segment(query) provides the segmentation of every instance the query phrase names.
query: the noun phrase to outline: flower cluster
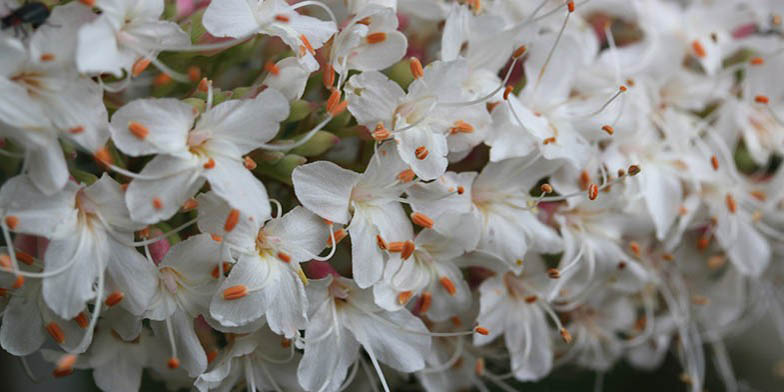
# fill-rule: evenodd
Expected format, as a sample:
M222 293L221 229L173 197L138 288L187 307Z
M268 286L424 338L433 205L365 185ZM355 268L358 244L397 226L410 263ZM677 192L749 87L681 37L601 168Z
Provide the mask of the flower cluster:
M488 390L486 384L513 391L508 382L541 380L556 367L571 363L603 374L621 360L646 369L657 368L674 347L690 390L703 391L707 354L713 355L728 391L738 388L722 341L769 312L777 316L784 332L784 168L784 86L776 75L784 64L784 4L777 0L673 1L661 0L293 0L79 0L57 5L0 0L0 151L5 179L0 188L0 223L5 245L0 251L0 345L20 358L38 352L53 363L56 378L87 368L104 391L138 391L144 369L174 389L288 391L390 390L416 382L425 391Z

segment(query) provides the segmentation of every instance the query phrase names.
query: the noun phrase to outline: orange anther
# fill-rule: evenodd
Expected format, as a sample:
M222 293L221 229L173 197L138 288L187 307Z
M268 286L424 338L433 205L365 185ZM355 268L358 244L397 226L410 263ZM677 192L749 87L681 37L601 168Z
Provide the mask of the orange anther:
M81 312L72 320L75 321L80 328L84 329L88 327L89 323L89 321L84 312Z
M504 100L508 100L509 96L512 92L514 89L515 88L511 85L507 85L505 89L503 94L503 98Z
M597 185L592 183L588 187L588 196L590 200L595 200L598 196L598 187Z
M73 367L77 360L77 356L73 354L65 354L58 359L56 366L53 372L54 377L64 377L70 375L73 371Z
M240 214L239 210L235 209L231 209L225 221L224 226L224 230L227 232L231 232L236 226L239 220L239 216Z
M619 88L619 91L622 92L626 92L628 89L625 85L621 85Z
M750 60L750 64L756 66L763 65L765 61L764 60L763 58L759 57L755 57L751 59Z
M667 261L671 261L674 260L674 256L671 253L665 252L661 254L662 259L663 259Z
M368 44L375 44L380 43L385 41L387 36L385 32L374 32L376 33L371 33L366 36L366 41L367 39Z
M290 339L285 339L285 338L281 340L280 345L283 348L288 348L291 346L292 342L292 340Z
M347 236L347 232L343 229L340 229L334 232L335 242L335 243L339 243ZM332 239L330 236L327 240L327 247L331 247L333 246Z
M474 370L476 375L480 377L484 375L485 366L485 362L483 357L482 359L481 357L476 360Z
M450 319L451 322L453 326L458 327L462 324L462 323L459 317L457 316L452 316Z
M630 176L634 176L640 173L641 171L640 167L637 165L630 165L627 171Z
M568 344L571 343L572 339L572 337L570 333L565 328L561 328L560 330L560 334L564 342Z
M12 264L10 256L7 254L3 254L1 255L0 256L0 267L5 270L11 270L12 268Z
M553 191L553 189L551 185L547 183L545 183L540 186L540 188L541 192L546 194L554 192Z
M325 225L329 226L333 224L334 224L334 222L328 219L322 218L322 222L323 221Z
M415 79L423 78L424 74L424 70L422 65L420 61L415 57L411 57L409 60L410 66L410 70Z
M267 61L264 66L264 70L269 73L275 75L279 75L280 71L280 69L274 62L270 61Z
M355 22L358 24L366 25L366 26L371 24L372 23L372 19L371 17L367 17Z
M217 350L212 350L207 353L207 360L208 364L212 363L217 357L219 353Z
M694 40L691 45L695 55L699 58L704 58L708 55L704 47L699 40Z
M423 227L427 228L432 229L434 225L434 220L426 215L418 212L413 212L410 216L414 224Z
M228 288L223 291L223 298L226 300L235 300L244 297L248 295L248 288L244 285L236 285Z
M30 255L22 251L17 250L16 253L16 259L28 265L32 265L34 262L34 258Z
M137 77L150 65L151 61L151 60L146 58L142 58L138 60L132 65L132 75L133 77Z
M153 83L154 86L157 87L163 86L168 84L172 82L172 78L169 74L165 73L160 73L154 78Z
M276 15L275 16L275 20L277 21L286 23L290 21L290 19L287 15L283 14L278 14Z
M377 244L380 249L385 250L388 248L387 244L380 235L377 235L376 238Z
M5 217L5 223L9 230L15 230L19 222L19 218L13 215L9 215Z
M553 143L554 143L557 141L556 137L549 137L543 140L543 145L547 145Z
M419 309L419 313L426 313L429 309L431 307L432 301L432 294L428 291L423 291L420 298Z
M411 181L415 178L415 174L412 169L406 169L397 174L396 178L402 183L406 183Z
M415 243L409 240L403 243L403 247L401 251L401 257L403 260L407 260L413 253L415 249Z
M65 342L65 336L63 331L61 327L55 322L51 322L46 325L46 329L49 334L57 343L61 344Z
M417 159L422 160L426 159L429 153L428 149L424 146L420 146L415 149L415 155Z
M205 77L203 78L202 78L197 87L198 92L202 92L206 93L209 89L209 82L207 78Z
M104 165L108 165L113 163L113 160L111 154L107 148L105 147L104 147L97 150L94 155L95 159L100 163Z
M69 129L68 130L69 133L75 135L80 134L85 131L85 127L80 125Z
M439 282L446 291L453 297L456 293L456 288L453 282L448 277L444 276L443 276L439 278Z
M755 190L749 192L751 196L760 201L764 201L768 198L765 192L760 190ZM19 256L17 253L17 258L19 258Z
M711 165L715 171L719 169L719 163L718 159L716 155L712 155L710 159Z
M40 57L40 61L45 62L53 61L55 59L55 55L52 53L42 53Z
M524 298L524 300L525 302L530 304L535 302L539 299L538 298L536 295L532 295Z
M527 51L527 47L524 45L516 49L513 53L513 57L515 58L519 58L523 56L526 52Z
M286 263L290 263L292 259L291 260L291 256L286 253L281 251L277 253L277 257L282 261Z
M210 236L212 240L219 243L222 242L222 236L212 233Z
M405 291L398 294L397 299L399 305L404 305L408 303L411 298L412 298L413 294L411 291Z
M372 133L372 137L377 141L382 141L388 139L391 135L391 134L385 127L383 123L384 122L378 122L373 132Z
M465 188L461 185L457 187L457 194L460 195L464 194L465 190Z
M95 3L95 0L79 0L79 2L86 6L91 7L93 7Z
M404 247L404 242L400 241L395 241L397 242L390 242L386 244L386 247L388 251L393 253L402 252Z
M737 204L734 198L731 194L728 193L725 198L726 204L729 211L733 214L737 211Z
M315 51L308 39L303 33L299 38L304 46L308 51L311 55L315 55Z
M570 0L567 4L568 11L571 13L575 11L575 2Z
M141 124L140 123L132 121L128 123L128 129L130 133L134 135L137 139L144 140L148 136L149 132L148 128Z
M492 113L493 111L501 102L497 101L492 101L494 102L487 102L486 105L486 109L488 113Z
M612 126L608 125L603 125L601 129L605 132L610 135L613 135L614 133L614 129Z
M18 275L15 280L12 286L13 289L17 289L21 288L24 284L25 280L24 276L20 275Z
M702 250L706 249L709 245L711 240L711 237L706 235L701 235L703 236L700 236L697 242L697 248L698 250Z
M175 369L179 368L180 364L180 360L174 357L171 357L167 362L167 367L170 369Z
M333 87L335 79L335 73L334 69L332 65L328 63L324 66L324 70L322 78L323 84L327 89L331 89Z
M203 168L206 169L212 169L214 168L216 164L214 159L213 158L209 158L209 160L205 163L203 164Z
M770 100L768 99L770 98L764 95L758 95L756 96L755 97L755 102L762 104L768 104Z
M189 80L194 83L200 80L201 76L201 70L198 66L193 65L188 68L187 72Z
M211 276L216 279L220 276L221 270L221 265L216 265L211 272ZM227 262L223 262L222 264L222 268L224 273L230 270L231 268L231 264Z
M473 330L477 333L483 335L489 335L489 330L483 327L479 326L478 326Z
M475 131L474 127L470 124L462 120L459 120L454 123L454 125L450 130L451 134L458 133L471 133Z
M329 114L333 117L335 117L342 113L346 108L349 102L344 100L335 106L332 110L328 110Z
M250 170L254 170L257 166L257 163L249 156L245 156L243 159L243 165L246 169Z
M124 298L124 294L120 291L116 291L108 295L104 303L108 306L111 307L116 305L121 302Z
M548 277L552 279L556 279L560 278L560 270L559 270L555 268L549 268L547 271Z
M163 208L163 204L160 198L156 197L152 199L152 203L153 207L157 210L159 210Z
M639 258L641 253L641 249L639 244L635 241L631 241L629 244L629 247L632 252L635 256Z
M191 211L197 208L198 206L198 201L194 198L189 198L189 199L185 201L182 207L182 211L185 212Z

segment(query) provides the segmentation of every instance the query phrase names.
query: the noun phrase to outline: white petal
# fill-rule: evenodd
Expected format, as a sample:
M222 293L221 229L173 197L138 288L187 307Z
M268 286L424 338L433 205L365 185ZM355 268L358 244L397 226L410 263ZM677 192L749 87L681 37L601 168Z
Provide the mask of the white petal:
M328 226L322 219L305 208L298 206L293 209L282 217L270 220L265 225L264 230L265 234L279 239L279 246L292 257L292 262L297 262L310 260L313 255L318 255L325 247L328 239L330 238Z
M43 279L43 296L46 303L58 316L69 320L77 316L85 307L86 302L94 297L93 284L98 275L104 271L100 266L105 266L107 254L106 245L106 232L83 230L73 233L73 236L59 240L54 240L49 243L44 258L46 266L45 271L52 271L63 267L73 259L75 260L72 265L60 274Z
M193 125L194 117L193 106L178 100L169 98L155 99L151 98L134 100L117 110L112 117L110 128L113 140L119 150L127 154L137 156L159 153L176 153L185 150L188 133ZM143 140L131 132L131 128L136 129L137 124L147 131Z
M226 200L231 207L239 210L251 216L260 221L264 221L270 216L271 208L265 187L243 164L231 159L221 157L215 159L215 166L203 172L204 177L208 180L213 192Z
M93 371L93 377L98 387L105 391L130 392L138 391L141 385L143 368L141 364L136 362L134 358L127 355L122 354L113 356L111 361L101 366L95 367Z
M141 315L149 306L158 284L158 276L156 267L133 248L121 244L113 239L109 238L110 258L107 267L107 273L111 282L110 286L120 291L124 294L121 305L134 315Z
M3 313L3 321L0 327L0 342L3 348L11 354L18 356L25 356L31 354L40 348L46 338L46 336L40 314L38 310L38 296L13 295Z
M151 224L167 219L176 213L187 199L195 194L205 181L200 178L201 168L195 159L184 159L163 155L158 155L149 162L141 172L141 176L162 177L158 180L150 180L136 179L131 182L126 191L126 200L132 219L137 222Z
M386 34L386 39L380 43L370 44L366 43L354 49L351 53L347 64L349 68L364 71L382 70L398 62L405 55L408 43L405 35L398 31L387 31Z
M379 121L384 122L387 128L391 128L391 122L398 104L405 93L399 85L379 72L369 71L352 76L349 80L346 90L346 98L349 102L348 109L354 116L358 123L370 127L375 127Z
M118 46L115 29L110 19L104 15L91 22L84 25L79 32L76 59L77 67L81 73L89 74L93 73L97 74L106 72L118 77L122 76L124 68L128 68L135 60L137 55L126 50L121 50Z
M355 214L348 227L348 231L351 238L352 266L352 271L353 277L358 286L362 288L368 287L381 279L384 267L384 254L378 246L376 235L380 234L371 221L366 216L359 214Z
M442 175L446 170L448 163L446 156L448 152L448 148L446 137L442 134L433 131L427 126L420 125L397 134L395 138L397 142L398 151L402 160L410 165L412 170L423 180L432 180ZM427 155L421 160L417 155L417 151L423 148L427 151Z
M221 236L226 242L240 249L247 249L254 250L256 237L260 228L264 222L260 221L256 218L240 212L238 222L230 232L225 231L226 223L230 213L231 208L226 201L213 192L199 194L197 198L199 209L198 228L203 233L216 234Z
M279 91L290 101L300 99L303 95L308 78L310 74L299 62L295 57L287 57L277 62L276 65L279 70L278 74L270 73L266 76L262 84Z
M61 191L66 184L70 176L63 152L57 139L51 139L51 141L43 145L39 148L27 150L25 161L27 164L28 175L37 188L46 194L52 195L56 192Z
M245 0L226 0L222 1L211 2L204 13L203 20L204 26L211 35L218 37L232 37L236 38L243 37L250 34L259 29L259 25L251 8L251 3Z
M292 177L295 193L300 203L311 211L324 218L337 223L347 224L350 218L349 209L349 202L353 188L360 176L358 173L344 169L329 161L319 161L297 167L293 172Z
M72 229L75 222L77 212L74 207L76 193L79 188L72 183L60 192L47 196L39 191L27 176L17 176L8 180L0 189L0 205L6 216L12 215L19 219L15 231L23 233L34 234L48 237L59 236Z
M177 332L174 335L174 341L177 347L178 355L182 368L186 370L191 377L196 377L203 373L207 366L207 360L206 355L194 330L193 318L181 310L177 310L168 321L172 323L172 329ZM165 323L161 321L152 321L151 325L156 336L165 339L167 335Z

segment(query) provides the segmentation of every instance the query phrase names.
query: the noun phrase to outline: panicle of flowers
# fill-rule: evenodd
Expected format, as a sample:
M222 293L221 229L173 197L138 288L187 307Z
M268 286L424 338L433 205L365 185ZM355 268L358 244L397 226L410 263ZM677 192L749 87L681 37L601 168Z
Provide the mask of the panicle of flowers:
M0 160L4 178L0 188L0 347L19 358L39 353L52 364L52 377L66 377L76 369L91 369L96 385L104 391L137 391L145 371L172 389L289 391L400 390L514 390L515 383L541 380L568 363L603 375L621 360L643 369L658 368L672 348L683 368L681 379L694 392L705 389L706 355L713 356L727 391L739 388L723 341L770 313L784 315L784 84L778 74L784 65L784 7L776 0L743 1L401 0L81 0L68 2L0 0Z

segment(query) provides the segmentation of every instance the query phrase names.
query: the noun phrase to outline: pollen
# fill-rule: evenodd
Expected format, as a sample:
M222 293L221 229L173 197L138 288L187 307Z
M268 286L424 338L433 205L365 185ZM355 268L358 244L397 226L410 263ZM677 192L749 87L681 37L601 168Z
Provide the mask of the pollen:
M407 304L412 297L413 295L412 291L406 291L399 293L397 297L397 301L399 305L403 305Z
M504 100L508 100L509 96L512 92L514 89L514 87L510 85L507 85L505 89L503 94L503 98Z
M415 174L412 169L409 168L398 173L396 177L400 182L405 183L411 182L415 178Z
M333 67L331 64L327 64L324 66L324 70L322 78L323 85L328 89L330 89L333 87L335 79L335 72Z
M116 291L114 292L113 292L108 296L104 302L108 307L112 307L116 305L121 302L124 298L124 293L120 291Z
M270 61L267 61L264 66L264 70L269 73L275 75L279 75L280 71L280 69L274 62Z
M168 368L173 370L179 368L180 364L180 363L179 359L175 357L171 357L167 362L167 366Z
M694 53L698 58L704 58L707 56L707 52L702 44L699 40L694 40L691 45Z
M415 249L415 243L409 240L403 243L403 247L401 251L401 257L403 260L407 260L413 253Z
M614 129L612 126L608 125L604 125L601 129L609 135L613 135L614 133Z
M387 139L390 138L391 134L385 127L383 123L384 122L378 122L373 132L372 131L372 136L375 140L379 142Z
M377 245L380 249L385 250L389 249L388 248L387 244L380 235L377 235L376 238Z
M423 77L424 75L424 70L420 60L415 57L410 57L409 62L410 70L415 79L419 79Z
M763 104L767 104L770 102L769 97L768 97L764 95L759 95L755 96L755 102L758 103Z
M225 221L224 226L224 231L229 232L231 232L236 226L239 220L239 210L235 209L231 209Z
M61 327L55 322L51 322L46 325L46 329L49 334L53 339L53 340L59 344L65 343L65 335Z
M432 229L434 225L434 220L426 215L418 212L413 212L410 216L414 224L425 228Z
M290 263L291 261L292 260L290 255L282 251L277 253L277 258L286 263Z
M439 282L442 286L451 296L455 296L456 292L456 288L452 280L445 276L443 276L439 278Z
M763 58L759 57L755 57L751 59L750 60L750 64L756 66L763 65L765 62Z
M564 342L568 344L571 343L572 339L572 337L570 333L565 328L561 328L559 332Z
M85 129L84 126L78 125L80 126L78 126L68 129L68 132L73 135L75 135L83 133Z
M737 209L737 205L736 201L732 195L728 193L725 198L725 201L728 209L732 214L736 213Z
M388 35L384 32L376 32L374 33L368 34L366 37L368 44L376 44L381 43L385 41Z
M156 197L152 199L152 203L153 207L157 210L161 210L164 207L162 202L160 198Z
M311 55L315 55L315 51L313 47L306 36L303 34L299 37L304 46Z
M130 133L140 140L144 140L149 134L149 129L140 123L132 121L128 123L128 129Z
M40 60L42 62L49 62L55 60L55 55L52 53L43 53L42 55L41 53Z
M711 236L703 235L698 238L697 243L697 248L698 250L702 250L706 249L709 245L711 240Z
M425 291L423 292L422 292L419 304L419 313L425 313L428 311L432 304L432 295L429 291Z
M150 65L151 61L150 59L145 58L141 58L134 63L132 67L132 75L133 77L137 77Z
M228 288L223 291L223 298L226 300L235 300L244 297L248 295L248 288L244 285L236 285Z
M287 15L283 14L278 14L276 15L275 16L275 20L281 22L286 23L290 21L290 19Z
M73 354L65 354L58 359L56 366L53 372L53 377L64 377L70 375L73 371L73 367L77 360L77 356Z
M7 227L11 230L15 230L19 222L19 218L13 215L9 215L5 217L5 223Z
M210 158L207 162L203 164L203 168L206 169L213 169L215 166L215 160L212 158Z
M489 335L490 331L486 328L480 326L476 326L474 330L475 332L481 335Z
M415 149L415 155L417 159L422 160L426 159L429 153L428 149L424 146L420 146Z
M336 243L340 243L347 235L347 233L345 229L340 229L334 232L335 242ZM335 246L332 242L332 238L328 237L326 243L328 248L329 247Z
M598 196L598 186L593 183L588 186L588 196L590 200L595 200Z
M84 312L81 312L72 320L75 321L80 328L85 329L88 327L89 323L88 319L85 314Z
M451 134L460 133L470 133L474 132L475 128L470 124L462 120L459 120L454 123L454 125L450 130Z

